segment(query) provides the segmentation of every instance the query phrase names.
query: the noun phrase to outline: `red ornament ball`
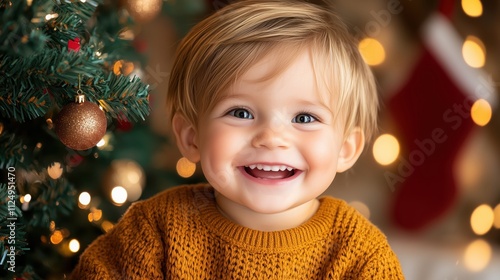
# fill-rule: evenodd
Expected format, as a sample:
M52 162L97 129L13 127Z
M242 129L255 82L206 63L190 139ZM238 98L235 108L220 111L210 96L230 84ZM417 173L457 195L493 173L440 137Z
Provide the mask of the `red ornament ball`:
M72 149L77 150L85 150L94 147L102 138L105 135L107 126L107 120L104 113L97 104L90 102L84 102L82 103L72 103L65 105L56 117L54 121L55 127L55 131L63 144Z

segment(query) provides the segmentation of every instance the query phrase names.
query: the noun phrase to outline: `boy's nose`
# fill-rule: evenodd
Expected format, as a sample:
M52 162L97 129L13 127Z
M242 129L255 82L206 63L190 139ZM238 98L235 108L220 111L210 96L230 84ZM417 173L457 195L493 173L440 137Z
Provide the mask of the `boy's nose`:
M270 125L266 125L261 127L260 131L253 137L252 141L252 145L257 148L266 148L270 149L279 148L287 148L289 144L287 138L286 133L284 128L280 126L278 127L274 127Z

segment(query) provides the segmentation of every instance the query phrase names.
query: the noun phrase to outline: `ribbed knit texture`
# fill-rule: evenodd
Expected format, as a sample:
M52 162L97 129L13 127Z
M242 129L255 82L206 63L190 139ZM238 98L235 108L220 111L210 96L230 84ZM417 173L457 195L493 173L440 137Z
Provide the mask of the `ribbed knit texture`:
M313 217L301 226L289 230L266 232L249 229L234 223L223 216L217 209L212 188L206 185L176 187L163 192L149 199L132 205L113 229L93 242L82 255L78 265L71 275L71 279L254 279L404 279L398 260L388 244L385 236L373 225L343 201L329 197L320 198L320 207Z

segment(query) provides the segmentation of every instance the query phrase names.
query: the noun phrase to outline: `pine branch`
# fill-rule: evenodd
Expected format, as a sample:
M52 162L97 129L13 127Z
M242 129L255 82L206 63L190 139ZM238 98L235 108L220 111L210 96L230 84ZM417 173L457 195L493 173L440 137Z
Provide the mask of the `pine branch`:
M49 45L53 46L65 47L68 41L74 39L74 38L87 37L86 25L88 21L92 16L96 10L98 3L99 5L102 1L89 0L84 2L78 1L63 1L58 5L54 6L53 13L54 18L50 19L45 26L45 33L50 37Z
M145 120L145 118L149 112L149 102L147 98L148 94L148 86L138 82L140 80L135 77L131 80L125 76L117 76L111 73L110 72L107 79L109 86L106 90L100 93L101 98L98 103L109 113L115 118L117 118L123 115L134 121L140 120Z
M75 200L76 191L71 183L67 181L63 176L58 179L53 179L49 177L46 171L32 171L39 169L39 167L33 166L30 171L18 169L27 174L22 177L33 178L20 183L19 189L21 194L30 194L32 198L26 210L26 215L31 217L27 224L28 228L48 228L51 221L58 220L61 215L66 216L70 214L76 204L76 198Z
M0 136L0 169L4 169L10 166L15 166L23 160L23 142L16 138L15 134L4 131Z

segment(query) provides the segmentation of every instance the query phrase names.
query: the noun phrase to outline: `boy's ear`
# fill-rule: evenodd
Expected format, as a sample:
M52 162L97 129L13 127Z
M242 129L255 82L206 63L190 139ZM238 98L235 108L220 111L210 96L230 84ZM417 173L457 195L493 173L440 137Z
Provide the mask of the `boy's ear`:
M190 161L194 163L198 162L200 159L200 154L197 143L196 139L197 135L195 127L185 118L182 114L176 113L173 118L172 123L172 127L176 140L177 145L182 155Z
M358 126L351 131L342 144L338 159L337 172L343 172L347 170L352 167L357 160L361 154L363 150L365 142L364 133Z

